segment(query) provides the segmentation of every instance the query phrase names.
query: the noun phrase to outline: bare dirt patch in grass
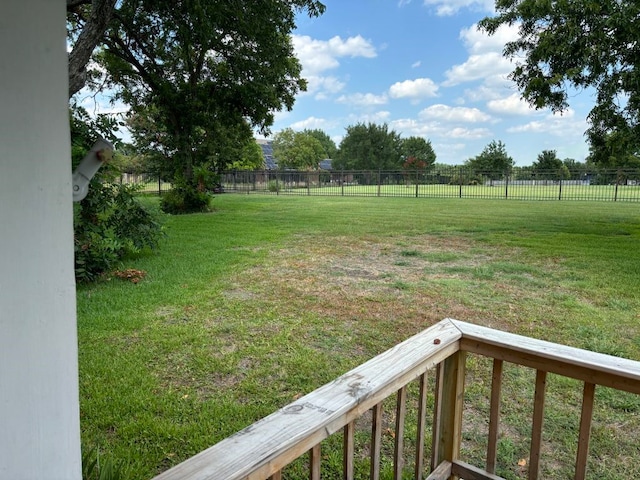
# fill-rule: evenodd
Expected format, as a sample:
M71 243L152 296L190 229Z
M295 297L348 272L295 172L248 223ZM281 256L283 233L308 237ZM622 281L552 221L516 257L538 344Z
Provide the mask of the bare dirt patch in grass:
M329 239L301 235L281 249L270 252L267 262L243 272L234 282L241 290L243 282L247 284L246 291L254 291L255 298L278 303L279 307L291 312L307 312L318 316L356 325L376 324L393 326L394 341L402 339L446 317L450 317L510 330L511 321L518 317L514 306L524 298L540 298L542 290L531 287L531 278L537 275L529 270L507 274L491 267L500 262L504 253L473 242L464 238L422 235L381 237L375 239L339 237ZM517 254L512 251L509 257L516 258ZM500 308L493 306L498 301Z

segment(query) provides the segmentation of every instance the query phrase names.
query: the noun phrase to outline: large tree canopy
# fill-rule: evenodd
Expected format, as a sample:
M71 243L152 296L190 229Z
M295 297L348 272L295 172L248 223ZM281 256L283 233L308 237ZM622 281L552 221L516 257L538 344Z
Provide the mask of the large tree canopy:
M295 27L295 14L303 8L311 15L320 15L325 7L315 0L268 0L257 2L222 0L122 0L115 11L104 41L105 47L99 57L112 85L120 89L119 96L137 113L153 114L153 121L164 128L165 148L183 168L182 174L187 181L191 180L194 166L204 162L209 154L207 147L223 136L230 126L245 125L266 131L273 122L274 111L292 107L296 94L307 87L301 76L301 67L294 55L290 34ZM250 128L245 128L246 136L251 135Z
M301 132L295 132L289 128L283 130L275 135L273 142L273 156L277 160L279 168L288 168L302 170L317 170L320 161L328 156L321 142L313 135L305 131Z
M476 173L485 175L492 179L498 179L510 172L513 167L515 162L507 153L505 144L501 141L494 140L487 145L479 155L470 159L465 162L465 166L469 167Z
M340 144L337 161L333 163L335 169L356 170L394 170L400 168L402 161L401 140L398 133L389 129L387 124L378 125L372 123L366 124L361 123L347 127L345 136Z
M528 102L538 108L549 107L554 111L562 111L568 108L570 89L594 88L596 92L596 104L587 117L591 127L587 131L595 160L605 164L629 153L637 153L640 149L640 17L640 3L636 0L496 0L496 16L480 21L480 27L493 35L501 25L518 25L520 38L505 45L504 55L517 62L511 76Z

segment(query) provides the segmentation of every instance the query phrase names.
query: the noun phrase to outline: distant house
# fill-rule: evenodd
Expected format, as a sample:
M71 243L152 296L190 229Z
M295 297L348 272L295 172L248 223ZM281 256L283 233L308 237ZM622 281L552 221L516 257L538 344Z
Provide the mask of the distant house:
M275 170L278 168L277 161L273 156L273 146L271 140L263 139L256 139L256 141L261 148L263 153L264 159L264 168L267 170Z
M319 162L318 166L320 170L325 170L329 171L332 170L332 160L328 158L326 159L324 159Z

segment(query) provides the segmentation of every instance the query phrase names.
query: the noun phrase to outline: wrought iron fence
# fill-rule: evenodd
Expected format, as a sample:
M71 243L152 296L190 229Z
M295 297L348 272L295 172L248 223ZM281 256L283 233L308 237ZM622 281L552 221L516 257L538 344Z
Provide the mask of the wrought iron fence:
M462 167L416 171L292 171L286 170L234 171L222 173L214 193L223 191L227 193L324 196L349 196L463 198L541 200L640 201L640 170L556 171L536 171L525 168L507 172L480 172ZM161 194L170 189L170 184L148 175L135 182L142 185L141 192ZM123 183L131 183L132 177L123 179Z

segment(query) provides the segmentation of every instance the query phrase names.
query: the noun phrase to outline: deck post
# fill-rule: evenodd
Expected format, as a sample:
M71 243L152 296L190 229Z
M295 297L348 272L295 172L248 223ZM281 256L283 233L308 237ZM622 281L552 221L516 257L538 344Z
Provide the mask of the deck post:
M436 384L437 385L435 414L437 417L434 423L432 470L444 461L451 462L459 458L461 442L465 373L466 352L458 351L449 357L438 366Z

